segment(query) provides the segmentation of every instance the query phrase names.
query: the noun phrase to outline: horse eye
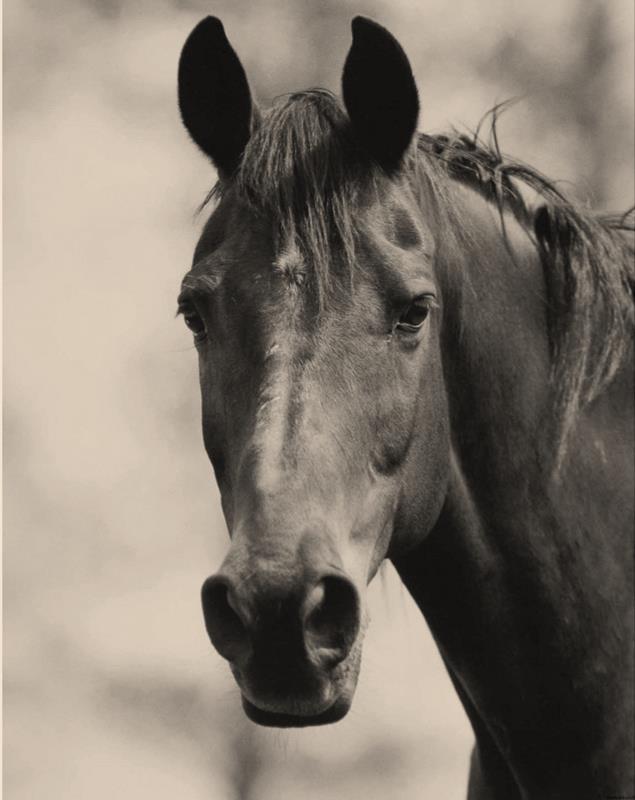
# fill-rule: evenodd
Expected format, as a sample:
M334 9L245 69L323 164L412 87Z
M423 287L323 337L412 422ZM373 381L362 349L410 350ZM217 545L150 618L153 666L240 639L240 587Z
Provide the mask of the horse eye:
M401 315L397 324L397 328L406 332L415 332L421 328L427 317L431 307L434 303L433 298L427 295L415 299L405 311Z
M195 310L189 308L183 311L183 316L186 326L193 332L195 341L202 341L206 336L206 330L205 325L202 319Z

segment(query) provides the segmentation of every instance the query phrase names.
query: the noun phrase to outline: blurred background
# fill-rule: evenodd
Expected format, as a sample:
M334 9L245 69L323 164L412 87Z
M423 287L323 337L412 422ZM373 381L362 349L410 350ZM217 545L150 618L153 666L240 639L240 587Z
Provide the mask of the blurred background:
M199 586L221 561L227 539L212 474L200 438L196 356L182 321L174 319L176 293L203 221L193 213L216 177L180 127L175 98L176 65L181 46L194 24L208 12L220 16L246 67L256 96L265 102L280 93L321 85L337 91L353 14L364 13L388 26L408 51L421 92L423 130L473 127L492 104L512 96L521 99L500 121L501 148L566 183L576 197L612 211L633 204L633 1L620 0L453 0L367 0L218 0L4 0L5 334L4 684L5 796L10 800L143 798L193 800L360 800L464 797L472 735L422 619L389 567L371 587L371 621L358 693L351 714L335 727L284 733L257 728L244 718L230 672L208 644L199 605Z

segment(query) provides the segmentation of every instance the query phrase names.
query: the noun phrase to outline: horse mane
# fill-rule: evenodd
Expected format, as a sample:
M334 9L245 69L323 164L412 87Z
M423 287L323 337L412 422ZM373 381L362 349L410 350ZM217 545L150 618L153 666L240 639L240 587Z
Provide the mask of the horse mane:
M634 318L633 291L635 284L634 248L624 234L635 229L628 215L597 215L564 195L555 183L531 167L501 154L496 127L501 105L491 110L489 143L480 138L480 124L474 134L419 135L404 160L402 174L416 195L424 181L438 209L444 207L455 231L466 224L452 211L452 183L461 182L476 190L499 209L502 235L506 238L504 212L511 212L533 239L543 265L547 295L547 318L555 396L555 415L559 428L558 464L563 457L568 434L580 409L595 399L611 381L629 353ZM358 227L355 216L367 193L378 190L383 172L356 145L348 118L335 96L326 90L314 89L279 98L267 112L248 143L232 185L253 210L277 222L275 251L292 246L303 256L321 299L338 271L353 275ZM541 202L538 207L524 199L527 189ZM219 183L205 201L222 194L224 187ZM341 254L338 260L333 258L334 248Z
M622 214L597 214L565 196L555 183L530 166L504 156L500 150L496 125L501 106L496 106L484 118L491 117L489 143L484 143L479 136L480 124L474 134L419 135L418 148L426 156L438 159L448 177L471 186L497 207L500 217L502 234L506 238L504 212L509 210L528 232L540 255L547 293L547 325L552 358L552 381L555 392L555 419L558 435L556 470L561 466L566 450L567 439L579 411L598 397L610 383L630 353L635 316L633 302L635 286L635 249L631 235L635 230L635 207ZM529 205L522 192L528 188L541 205Z

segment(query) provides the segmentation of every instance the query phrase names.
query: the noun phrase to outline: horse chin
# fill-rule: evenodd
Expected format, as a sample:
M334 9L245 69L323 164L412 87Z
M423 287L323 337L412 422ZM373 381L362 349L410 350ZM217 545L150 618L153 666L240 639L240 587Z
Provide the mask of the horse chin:
M349 698L339 698L330 706L323 711L315 714L303 714L287 713L265 710L257 707L243 696L242 702L245 713L251 721L263 726L284 728L317 726L334 723L342 719L347 713L351 704Z

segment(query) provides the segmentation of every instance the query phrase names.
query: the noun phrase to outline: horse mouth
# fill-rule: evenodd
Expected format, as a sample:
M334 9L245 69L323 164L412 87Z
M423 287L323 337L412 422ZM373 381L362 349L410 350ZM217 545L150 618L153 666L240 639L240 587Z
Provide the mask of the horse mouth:
M302 669L297 668L283 671L281 662L274 663L275 669L264 672L252 669L244 671L230 661L230 667L241 692L243 709L248 719L257 724L268 727L287 728L311 727L336 723L346 715L351 707L357 684L361 659L361 645L363 636L359 636L347 658L325 674L309 664L304 664Z
M284 728L317 726L335 723L342 719L347 713L350 707L350 702L345 699L340 698L323 711L316 714L294 714L265 710L258 707L243 696L242 702L245 713L250 720L262 726Z

